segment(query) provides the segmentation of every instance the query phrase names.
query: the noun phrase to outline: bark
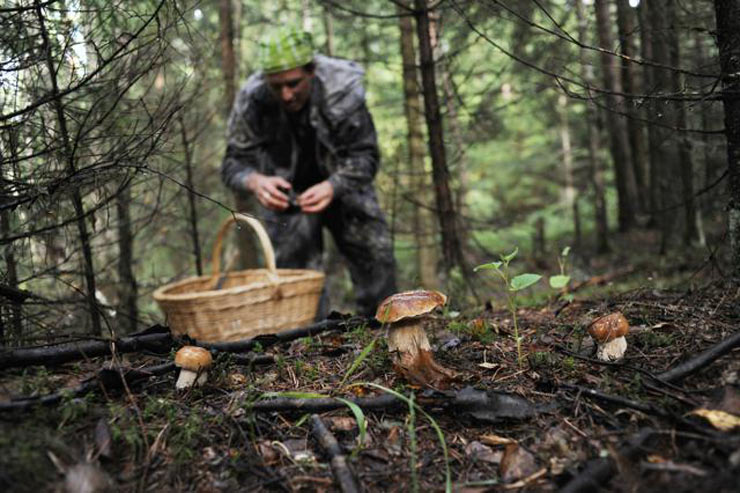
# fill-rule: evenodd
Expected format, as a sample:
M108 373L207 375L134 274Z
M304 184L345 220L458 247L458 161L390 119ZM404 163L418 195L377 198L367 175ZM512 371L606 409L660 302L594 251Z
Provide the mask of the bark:
M119 256L118 260L119 302L116 313L116 318L118 326L128 333L136 331L138 318L137 299L137 285L133 267L133 261L134 239L131 226L130 208L131 204L131 187L127 185L120 190L116 200L116 205L118 220L118 240Z
M427 205L429 185L424 165L424 152L423 133L421 117L422 113L418 81L418 76L414 43L413 22L411 16L399 16L400 44L403 67L404 106L408 136L408 152L409 174L411 178L410 191L415 200L412 204L413 210L413 232L417 251L416 262L420 285L427 289L438 289L438 282L436 271L438 256L433 239L436 234L430 209ZM399 13L406 12L399 7Z
M236 91L235 77L236 71L236 61L234 51L233 7L232 6L232 0L220 0L219 5L221 60L222 72L224 80L224 114L228 115L230 111L235 97Z
M717 34L722 82L722 92L725 115L724 122L727 141L728 163L728 184L729 200L727 208L728 214L728 231L730 243L730 249L733 266L733 277L736 285L740 285L740 76L740 8L740 0L715 0L715 7L717 27Z
M643 111L635 100L629 100L626 109L629 117L626 121L629 142L632 150L632 161L640 212L644 211L647 207L648 189L648 178L647 145L643 125L639 120L642 116ZM637 54L635 39L635 12L629 4L629 0L616 0L617 8L617 21L620 49L621 53L630 58L635 58ZM638 65L622 58L621 65L621 75L624 92L630 94L643 94L643 87L639 75Z
M63 98L59 91L56 68L46 23L40 2L36 0L35 6L42 42L42 51L51 84L51 95L53 99L53 106L56 116L61 145L57 158L67 169L70 176L75 176L76 170L73 144L67 126L67 119L64 108ZM76 219L83 260L83 269L86 286L86 299L90 313L91 327L92 333L98 336L102 334L100 318L96 298L96 284L91 243L85 220L85 212L80 189L76 187L71 192L71 200L76 215Z
M450 179L444 144L441 114L437 92L437 86L434 61L430 37L429 22L429 13L426 0L415 0L415 13L417 24L417 34L419 41L419 46L425 114L429 138L429 149L432 161L433 175L438 217L442 236L442 246L445 268L448 275L455 266L459 266L466 275L460 242L457 230L457 219L450 187Z
M600 140L597 111L593 102L589 100L586 104L586 118L588 141L588 172L592 190L595 228L596 236L596 249L598 253L604 253L609 251L608 232L608 224L602 163L599 158ZM593 85L594 79L592 66L587 59L585 50L580 50L581 72L581 77L588 86ZM587 42L587 27L583 4L580 0L576 5L576 13L578 20L578 27L579 37L582 42Z
M627 231L635 226L635 205L638 199L632 162L632 158L625 118L617 113L624 110L624 98L616 95L623 92L617 59L607 53L601 53L602 76L605 89L609 91L606 97L606 105L608 110L615 111L607 115L607 126L609 130L610 142L610 148L614 166L618 201L618 222L620 231ZM612 22L610 17L608 0L595 0L594 4L599 42L600 47L610 50L614 44L611 30Z

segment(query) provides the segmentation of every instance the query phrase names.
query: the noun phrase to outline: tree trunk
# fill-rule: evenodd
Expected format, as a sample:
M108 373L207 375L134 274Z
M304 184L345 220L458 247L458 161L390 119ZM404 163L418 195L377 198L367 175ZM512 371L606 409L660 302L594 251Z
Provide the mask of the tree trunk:
M415 201L412 205L413 209L413 233L417 251L417 270L421 286L427 289L435 289L439 286L436 271L438 256L432 239L437 236L428 204L429 189L427 177L424 167L424 147L421 117L422 113L418 82L418 75L414 42L413 22L411 16L399 16L400 35L400 45L403 67L402 74L403 78L404 104L408 135L409 173L411 178L410 191ZM400 14L407 12L399 6L398 10Z
M334 25L333 16L330 10L325 7L323 11L323 19L326 38L326 54L329 56L335 56L334 31Z
M42 49L51 85L51 94L53 98L53 106L56 114L59 136L62 143L58 156L59 161L65 165L70 176L75 176L76 170L74 152L70 136L67 127L67 120L61 95L59 90L56 70L50 41L43 12L39 0L35 0L35 4L42 42ZM96 299L96 284L90 238L87 228L84 206L79 188L75 187L71 194L71 200L75 212L78 231L82 251L83 269L86 285L86 298L90 315L93 335L98 336L102 335L100 316Z
M455 209L458 222L457 231L461 245L468 245L468 228L465 219L468 215L467 200L468 179L465 147L463 133L460 126L455 98L455 93L447 59L441 42L442 28L439 12L430 12L430 36L434 58L437 62L436 66L441 74L448 120L448 125L454 144L454 158L451 165L453 173L452 174L455 185L454 196Z
M598 253L604 253L609 251L608 232L608 222L605 195L605 191L602 164L599 158L600 140L597 111L593 102L589 100L586 104L586 114L588 141L588 160L589 177L593 191L593 198L594 218L596 234L596 249ZM581 76L588 86L593 85L594 78L592 66L587 60L585 50L580 50ZM587 42L587 29L583 3L577 0L576 5L576 13L578 20L579 39L583 42Z
M419 48L425 113L429 138L429 149L432 161L435 194L442 239L442 246L446 275L456 266L460 266L464 274L466 274L459 238L457 232L457 220L449 184L450 180L445 151L440 107L437 92L436 76L429 30L429 13L426 0L415 0L415 14L417 22L417 34L419 41Z
M191 241L195 267L196 272L198 276L203 275L201 247L199 239L198 222L198 217L196 205L196 196L194 192L193 167L191 148L191 144L187 134L187 128L181 115L178 115L178 121L181 132L181 139L184 156L184 165L186 173L186 178L185 183L187 188L187 192L189 208L189 217Z
M558 95L558 110L560 122L560 134L563 169L563 174L562 203L567 215L569 212L573 214L574 240L574 245L580 244L580 236L579 219L577 215L576 198L576 191L573 164L573 156L568 116L567 97L563 94Z
M665 253L671 243L678 224L676 220L680 217L676 209L682 203L683 197L677 192L681 190L680 178L681 174L679 153L675 142L671 137L671 128L677 127L676 104L654 98L651 114L662 126L653 125L653 134L661 159L659 166L655 167L653 188L657 195L657 215L661 233L660 253ZM672 63L668 16L675 7L671 0L655 0L650 3L648 11L652 33L653 61L669 67ZM671 70L662 68L653 68L654 94L667 93L675 89Z
M663 159L661 154L659 129L655 125L647 124L648 144L648 196L647 205L649 216L648 226L655 227L659 225L659 217L658 212L660 205L658 185L659 170ZM650 5L645 1L641 1L638 9L641 38L641 57L646 60L653 60L653 31L650 20ZM646 64L643 69L644 91L651 94L655 91L655 68ZM659 109L657 103L653 100L649 100L647 106L652 119Z
M699 216L700 212L696 206L696 200L694 196L694 166L692 154L692 146L689 134L685 131L681 131L678 135L678 149L684 219L684 232L683 239L685 244L700 243L700 233L699 228L700 220ZM677 31L676 14L675 12L669 17L674 21L672 27L669 31L670 37L672 67L678 67L682 66L680 43ZM689 127L686 104L680 100L673 103L676 113L676 127L685 129ZM672 92L678 94L684 89L684 75L676 70L671 73L672 81Z
M236 84L235 80L236 68L236 61L234 51L234 37L232 0L220 0L219 5L221 57L221 63L224 82L224 109L226 116L230 113L236 92Z
M715 0L715 7L717 27L717 34L723 91L722 91L725 114L725 132L727 140L728 158L728 190L729 194L728 213L728 230L733 267L733 276L735 285L740 285L740 79L737 75L740 71L740 0Z
M642 124L639 120L642 116L643 111L637 104L635 99L628 99L626 108L630 117L626 121L629 141L632 152L633 173L635 177L639 208L642 213L647 207L648 193L648 178L647 145ZM630 58L635 58L637 53L634 36L635 30L634 12L628 0L617 0L617 21L621 53ZM642 94L643 88L638 73L638 66L634 63L623 59L621 63L621 73L624 92L628 94Z
M7 341L11 334L17 345L23 336L22 304L17 300L6 300L0 299L0 319L4 316L3 312L8 315L0 321L4 329L0 335L0 341ZM7 196L3 189L6 178L9 184L14 178L14 172L19 161L18 150L19 145L18 138L18 131L11 127L7 132L8 138L7 147L12 165L8 163L0 171L0 196ZM9 288L18 289L17 260L15 254L15 246L11 243L3 246L6 276L4 281ZM8 237L13 230L11 213L6 209L2 209L0 213L0 238ZM0 159L6 158L0 151Z
M116 204L118 220L118 245L119 251L118 266L119 288L119 305L116 312L117 326L129 333L135 332L137 328L138 313L137 304L137 285L133 267L133 258L134 240L132 232L130 215L131 193L130 184L126 184L119 192L116 198Z
M624 98L617 95L623 91L617 59L613 56L602 52L601 59L604 87L608 92L606 99L606 105L610 113L607 117L607 125L610 136L610 148L613 160L618 198L618 221L620 231L626 231L635 226L635 205L638 199L637 194L630 146L625 118L617 113L624 110ZM594 4L599 42L601 47L608 50L613 47L613 39L611 31L612 22L609 13L608 0L595 0Z

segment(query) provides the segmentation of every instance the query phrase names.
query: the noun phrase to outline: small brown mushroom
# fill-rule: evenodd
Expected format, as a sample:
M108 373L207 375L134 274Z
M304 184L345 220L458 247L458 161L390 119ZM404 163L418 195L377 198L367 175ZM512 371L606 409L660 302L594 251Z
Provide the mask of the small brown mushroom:
M212 358L211 353L207 349L195 346L184 346L176 353L175 360L175 365L181 368L180 374L176 383L176 389L183 389L194 385L199 386L204 384L207 379L207 373L212 363Z
M392 354L395 370L415 384L437 387L442 386L449 380L455 376L454 372L442 366L435 361L424 327L430 313L436 308L444 305L448 297L437 291L417 290L394 294L382 301L377 310L376 318L380 322L390 324L388 338L388 347Z
M615 312L595 319L588 327L587 330L597 345L597 358L602 361L614 361L622 358L627 348L627 343L624 336L629 333L629 324L624 315L620 312Z

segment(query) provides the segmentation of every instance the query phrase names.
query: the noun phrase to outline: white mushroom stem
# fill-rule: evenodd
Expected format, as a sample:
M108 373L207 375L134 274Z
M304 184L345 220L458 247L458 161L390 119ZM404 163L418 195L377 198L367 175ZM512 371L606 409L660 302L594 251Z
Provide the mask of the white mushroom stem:
M388 339L388 347L391 352L397 352L401 355L415 355L421 350L426 350L431 351L431 346L421 322L418 320L397 322L390 327Z
M176 383L176 389L183 389L188 388L194 385L199 386L203 385L207 380L207 370L201 370L200 374L196 371L188 370L184 368L181 368L180 373L178 379Z
M389 331L387 344L397 370L415 384L436 386L444 383L455 376L454 372L437 363L434 359L430 343L425 332L422 320L417 318L398 322L392 324Z
M616 338L611 341L602 344L598 344L597 357L600 361L615 361L621 359L626 352L627 344L626 338L622 336Z

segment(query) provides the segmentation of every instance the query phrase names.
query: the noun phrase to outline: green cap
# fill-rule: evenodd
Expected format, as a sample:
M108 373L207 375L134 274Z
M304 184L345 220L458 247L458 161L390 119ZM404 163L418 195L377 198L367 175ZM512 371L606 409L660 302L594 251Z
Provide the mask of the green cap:
M261 69L266 73L275 73L303 66L313 61L314 53L312 37L310 33L291 28L282 28L265 35L259 44L258 59Z

